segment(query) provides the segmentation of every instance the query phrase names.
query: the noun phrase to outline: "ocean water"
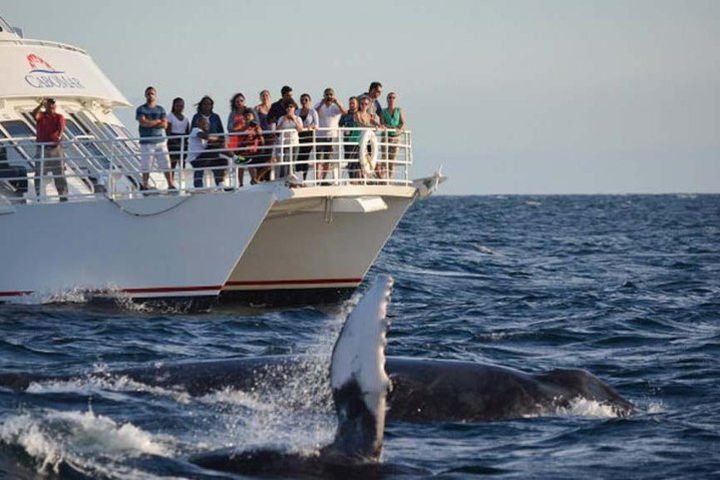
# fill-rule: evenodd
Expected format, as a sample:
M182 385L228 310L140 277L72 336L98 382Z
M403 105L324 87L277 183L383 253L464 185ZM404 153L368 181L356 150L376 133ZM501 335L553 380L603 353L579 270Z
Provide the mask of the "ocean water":
M555 368L585 368L603 379L638 407L637 414L618 419L604 406L579 400L570 408L538 417L485 423L388 424L382 462L416 467L441 478L464 478L487 475L503 478L720 478L720 195L627 196L583 196L435 197L415 205L406 215L370 273L390 273L397 281L390 310L393 321L388 339L387 354L486 362L538 373ZM20 305L0 305L0 371L71 375L72 380L37 382L23 394L0 389L0 478L219 478L188 463L189 455L218 448L268 446L309 452L331 440L335 423L326 399L326 359L351 303L280 310L261 308L219 309L207 314L188 314L122 306L110 309L85 304L82 295L68 291L63 303L45 303L38 297ZM178 388L151 387L113 374L90 381L86 374L176 361L287 353L317 353L322 360L302 378L289 378L281 391L222 391L195 398Z

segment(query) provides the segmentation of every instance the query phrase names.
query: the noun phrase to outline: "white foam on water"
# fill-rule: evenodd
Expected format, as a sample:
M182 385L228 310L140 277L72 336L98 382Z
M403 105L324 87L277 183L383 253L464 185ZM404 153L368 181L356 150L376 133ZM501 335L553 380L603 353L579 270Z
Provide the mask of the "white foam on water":
M244 391L228 388L202 396L196 400L207 408L214 407L218 414L211 429L198 439L207 449L233 447L241 451L262 448L269 448L311 455L332 441L337 426L329 380L330 359L333 347L346 318L361 298L360 294L355 294L338 310L329 315L328 320L317 329L318 334L300 354L308 353L313 355L299 365L290 367L280 366L269 369L259 376L259 381L251 391ZM269 381L263 382L263 376Z
M488 255L496 255L496 252L490 248L485 246L478 243L477 242L474 246L478 252Z
M86 396L95 395L110 399L118 399L112 392L133 393L147 393L157 396L170 398L179 403L184 404L190 403L191 399L190 395L184 390L159 387L138 382L126 376L101 376L94 375L84 378L79 378L64 380L54 380L31 382L26 391L35 394L64 393L73 393Z
M645 407L646 413L651 414L657 414L666 412L665 405L661 402L651 402Z
M562 416L582 417L593 418L616 418L621 416L617 410L612 405L594 400L589 400L582 397L577 397L571 401L569 407L559 407L555 410L555 414Z
M197 398L198 402L212 405L223 404L232 405L259 411L269 411L271 406L264 402L262 398L254 392L246 392L226 387L227 388L207 394Z
M37 413L23 413L5 417L0 424L0 441L7 444L21 446L37 463L37 472L46 473L50 470L58 472L61 463L65 462L82 471L108 470L117 474L117 469L128 469L115 463L123 459L148 454L169 457L174 454L174 439L168 436L150 434L130 423L121 424L108 417L95 414L91 409L86 412L45 410Z
M5 300L9 303L23 305L41 305L61 303L70 304L81 304L88 303L90 296L87 289L81 288L72 288L70 289L55 291L35 291L27 295L15 297L10 297Z
M216 422L217 428L201 440L214 448L232 446L240 450L267 448L298 452L311 452L330 442L334 435L336 424L328 378L328 360L323 357L312 363L307 362L289 371L284 367L268 370L264 376L282 380L280 388L275 388L277 381L268 382L274 386L265 388L262 379L252 391L242 391L229 388L202 396L197 400L208 406L214 405L221 415Z

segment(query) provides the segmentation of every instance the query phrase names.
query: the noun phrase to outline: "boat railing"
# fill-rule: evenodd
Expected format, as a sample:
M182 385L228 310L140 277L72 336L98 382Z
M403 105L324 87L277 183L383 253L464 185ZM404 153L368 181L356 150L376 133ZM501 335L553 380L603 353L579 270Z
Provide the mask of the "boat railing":
M170 153L178 160L174 167L164 169L155 164L147 173L141 169L142 148L139 137L100 139L88 134L61 141L63 170L59 170L54 145L39 143L29 137L0 138L0 194L11 203L53 203L58 201L91 199L101 196L117 199L134 198L153 193L193 194L201 192L232 191L254 183L273 181L285 182L292 187L317 187L355 185L412 185L409 169L412 163L412 138L409 130L353 128L304 130L285 130L210 134L209 141L201 148L187 135L169 137L171 146ZM57 184L68 183L68 192L58 192ZM175 189L169 189L166 180L168 173L175 183ZM147 189L142 188L143 173L149 174Z

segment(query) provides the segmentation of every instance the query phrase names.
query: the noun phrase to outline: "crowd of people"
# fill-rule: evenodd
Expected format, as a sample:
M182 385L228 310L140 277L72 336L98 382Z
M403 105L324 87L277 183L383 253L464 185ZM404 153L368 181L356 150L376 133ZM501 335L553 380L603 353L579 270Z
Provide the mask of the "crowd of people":
M185 116L185 99L174 98L169 114L158 102L157 90L151 86L145 89L145 103L136 109L140 140L141 190L149 189L150 171L163 171L169 191L176 189L174 174L178 165L188 161L194 170L194 187L204 187L205 168L212 170L216 187L224 182L230 160L238 162L238 185L242 186L246 170L253 184L270 179L271 166L279 159L294 159L294 173L306 180L310 164L315 163L315 180L324 181L330 169L330 161L340 159L339 144L343 144L343 158L351 161L347 168L352 178L367 175L359 164L362 128L381 129L383 133L383 159L371 174L379 178L392 178L398 149L396 145L406 125L404 113L397 105L397 93L391 92L386 97L387 103L384 108L380 102L383 87L380 82L372 82L366 93L350 97L346 108L331 88L326 88L320 101L314 104L310 95L305 93L300 96L300 106L294 101L292 87L284 86L281 90L281 98L272 103L269 90L260 91L258 104L254 107L245 106L246 98L242 93L236 93L230 100L230 112L226 121L227 133L219 115L214 112L214 100L208 96L202 97L192 118ZM64 154L62 142L66 122L64 116L56 111L56 101L45 97L31 113L36 122L37 158L43 158L43 162L36 162L34 180L36 195L40 196L43 176L50 173L61 202L67 200L68 188L64 173ZM0 145L0 178L11 178L10 184L18 191L27 191L27 171L24 167L10 166L4 145ZM281 178L290 173L287 164L277 167L276 174ZM315 162L308 161L315 147ZM350 129L341 135L340 128Z
M169 114L157 102L157 91L153 86L145 90L146 103L137 108L136 115L139 127L143 179L142 188L148 188L149 173L155 165L164 172L170 190L175 188L173 171L178 164L187 161L195 170L194 187L203 187L204 169L211 169L216 185L223 183L228 163L228 156L217 152L229 153L246 168L238 168L238 184L243 186L245 169L248 173L252 184L270 179L271 164L279 158L294 159L294 172L306 179L311 151L316 146L315 179L321 181L325 179L329 171L329 161L339 158L338 142L340 138L340 128L350 129L369 128L382 130L386 148L383 154L385 162L379 162L373 174L379 178L391 178L398 149L396 145L406 125L404 113L397 105L397 93L388 93L386 107L381 106L382 86L381 82L372 82L366 93L350 97L347 109L336 96L332 88L325 88L322 100L314 104L310 95L305 93L300 96L300 106L294 101L292 87L284 86L281 90L281 98L272 103L269 90L262 90L259 95L260 102L254 107L247 107L245 95L237 92L230 100L230 110L226 123L228 136L220 116L214 112L214 100L208 96L202 97L192 118L185 116L185 102L183 98L174 98ZM358 159L362 130L349 130L343 139L345 159ZM351 176L362 176L363 172L357 161L348 166ZM282 178L289 173L287 166L282 166L277 173Z

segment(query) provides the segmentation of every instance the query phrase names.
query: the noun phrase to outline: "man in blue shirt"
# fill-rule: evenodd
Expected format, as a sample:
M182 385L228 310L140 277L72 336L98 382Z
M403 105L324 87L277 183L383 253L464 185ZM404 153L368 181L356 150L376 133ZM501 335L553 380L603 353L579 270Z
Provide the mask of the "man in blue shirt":
M164 108L157 104L157 93L154 87L150 86L145 89L146 103L138 107L136 111L136 118L139 123L142 181L141 189L148 189L149 174L152 169L153 162L157 163L157 167L164 173L169 190L173 190L176 188L173 182L170 167L169 155L166 142L165 131L168 125Z

